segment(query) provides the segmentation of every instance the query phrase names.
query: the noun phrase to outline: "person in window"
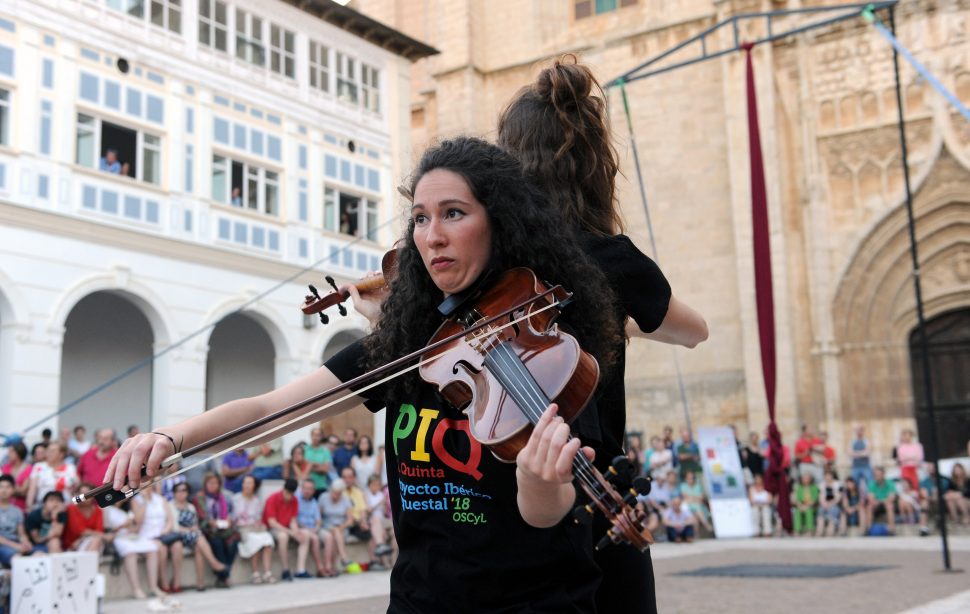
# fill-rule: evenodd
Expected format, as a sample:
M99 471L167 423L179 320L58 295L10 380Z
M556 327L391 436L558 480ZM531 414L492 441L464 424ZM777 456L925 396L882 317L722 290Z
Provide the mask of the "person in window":
M349 199L341 214L341 218L340 229L342 233L354 236L358 236L358 226L359 202L355 199Z
M102 171L117 174L122 174L122 165L118 158L117 151L114 149L108 149L103 157L101 158L99 168Z
M231 205L234 206L241 207L242 203L241 188L237 186L232 188L231 197Z
M347 235L353 234L351 230L350 221L350 217L348 213L342 212L340 218L340 232Z

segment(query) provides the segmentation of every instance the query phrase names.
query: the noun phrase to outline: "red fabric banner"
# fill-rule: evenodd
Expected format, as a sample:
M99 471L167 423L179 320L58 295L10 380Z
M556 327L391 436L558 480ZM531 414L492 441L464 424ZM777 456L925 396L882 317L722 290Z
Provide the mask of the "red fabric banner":
M776 367L772 276L767 199L760 138L754 71L751 53L754 44L746 43L742 46L746 54L746 77L752 204L752 226L756 300L762 369L769 413L769 467L765 477L765 488L777 496L777 509L786 533L792 531L791 508L788 485L783 464L783 451L781 437L775 421Z

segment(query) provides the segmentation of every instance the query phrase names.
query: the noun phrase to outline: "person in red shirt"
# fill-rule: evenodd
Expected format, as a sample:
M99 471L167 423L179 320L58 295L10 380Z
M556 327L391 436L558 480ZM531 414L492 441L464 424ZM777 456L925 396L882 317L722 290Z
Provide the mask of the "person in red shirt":
M820 451L823 464L826 471L832 470L834 473L836 458L836 453L834 448L827 444L828 434L825 430L819 432L819 437L818 435L816 450Z
M78 460L77 467L79 477L82 482L93 484L101 484L110 462L117 450L115 437L112 429L104 428L96 433L95 445L91 446Z
M821 440L815 437L809 425L803 424L801 431L801 436L796 442L794 452L799 476L806 473L811 474L817 485L823 482L823 472L821 459L823 450Z
M278 545L278 551L282 568L282 580L287 581L292 581L293 577L289 567L288 545L290 540L296 541L301 549L308 548L309 544L309 538L307 533L300 530L297 523L298 507L298 502L294 494L298 487L297 481L292 478L285 480L283 489L269 496L265 502L263 514L263 522L274 536Z
M81 504L71 505L67 508L67 520L62 537L62 543L65 550L101 552L104 535L104 526L102 510L94 502L92 498L86 498ZM80 492L87 492L94 488L94 483L82 483Z

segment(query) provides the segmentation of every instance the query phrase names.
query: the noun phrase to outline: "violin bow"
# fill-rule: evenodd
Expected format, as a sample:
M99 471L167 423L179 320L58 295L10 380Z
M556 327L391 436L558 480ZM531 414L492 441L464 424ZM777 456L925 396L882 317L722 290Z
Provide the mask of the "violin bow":
M548 309L560 306L570 299L572 295L568 293L566 299L558 300L553 293L562 286L555 286L542 293L529 298L517 305L449 336L336 386L201 443L165 458L159 467L165 469L186 458L190 458L204 451L313 404L329 396L369 381L410 361L468 334L479 330L550 295L555 299L547 305L501 325L494 330L499 331L531 318ZM124 492L116 490L108 483L74 497L73 501L78 504L89 499L94 499L100 507L108 507L130 498L161 481L172 478L227 454L234 450L251 445L260 440L279 431L281 435L289 431L284 429L315 415L356 395L383 384L440 357L433 356L400 370L308 412L235 444L208 457L169 474L159 475L148 483Z

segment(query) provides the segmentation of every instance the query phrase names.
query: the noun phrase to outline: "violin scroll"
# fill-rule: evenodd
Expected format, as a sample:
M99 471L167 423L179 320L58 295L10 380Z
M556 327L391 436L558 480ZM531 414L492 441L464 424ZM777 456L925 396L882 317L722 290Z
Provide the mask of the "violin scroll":
M591 520L596 511L600 511L613 525L595 546L599 551L612 544L617 544L625 542L642 551L647 550L654 541L652 534L646 527L647 518L644 512L637 508L637 497L648 494L651 489L651 481L649 477L634 477L635 469L627 457L617 456L607 470L607 478L595 471L600 489L592 488L581 482L582 488L590 498L590 502L577 506L573 511L574 522L585 524Z
M327 295L322 297L314 285L307 285L311 293L306 295L300 310L306 315L319 314L321 322L325 325L329 323L329 316L322 312L335 304L341 317L347 315L346 307L342 303L351 297L348 291L339 291L333 278L328 275L324 279L333 290ZM353 284L361 294L375 293L387 291L389 281L393 279L397 270L397 250L391 250L385 254L382 260L382 274L365 278Z

